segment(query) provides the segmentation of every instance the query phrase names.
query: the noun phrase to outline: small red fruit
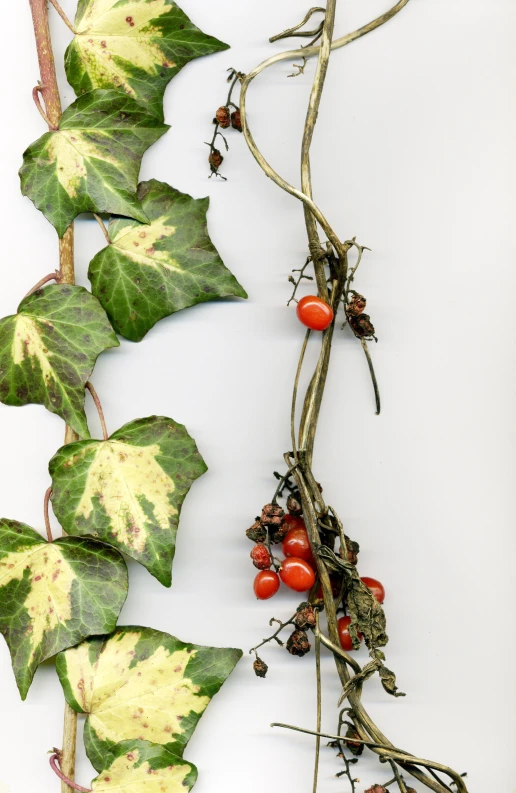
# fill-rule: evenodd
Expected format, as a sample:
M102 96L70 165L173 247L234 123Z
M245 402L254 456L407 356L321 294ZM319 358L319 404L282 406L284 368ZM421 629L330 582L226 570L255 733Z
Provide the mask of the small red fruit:
M306 529L305 523L302 517L297 515L293 515L288 513L284 517L284 523L287 524L289 529L294 528L302 528Z
M351 621L351 617L345 616L339 619L337 623L340 641L342 649L348 652L352 651L354 649L352 639L349 629ZM358 634L360 640L362 640L362 634Z
M334 317L334 313L331 307L325 302L317 296L309 295L302 298L297 305L297 315L300 322L310 329L322 331L330 326Z
M315 573L308 563L304 559L293 557L289 557L283 561L280 573L281 580L291 589L297 592L304 592L312 588L315 582Z
M280 586L280 582L278 574L274 571L270 570L265 570L259 572L256 576L254 582L254 591L257 598L261 600L267 600L276 594Z
M312 552L306 528L304 527L294 528L289 530L283 541L283 552L286 557L296 557L304 560L312 566L316 564Z
M371 591L376 600L381 604L383 604L385 597L385 590L382 584L377 580L373 578L366 577L362 577L361 580Z
M265 545L261 544L256 544L252 550L250 556L253 561L255 567L260 570L266 570L270 568L272 562L270 554L268 550Z

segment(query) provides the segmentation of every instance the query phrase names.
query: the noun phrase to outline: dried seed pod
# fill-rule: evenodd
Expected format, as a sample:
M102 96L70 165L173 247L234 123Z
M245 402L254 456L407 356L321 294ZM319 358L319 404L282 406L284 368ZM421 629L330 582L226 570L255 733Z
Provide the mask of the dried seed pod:
M265 545L261 544L256 544L252 550L250 556L253 561L255 567L260 570L266 570L270 568L272 560L269 552Z
M346 747L354 756L359 756L363 754L364 748L364 744L354 741L350 740L346 740L344 743ZM351 739L359 739L360 735L354 726L349 725L346 733L346 738Z
M289 530L289 525L285 522L278 527L271 527L269 531L270 537L272 543L277 544L282 543L286 536Z
M346 309L346 313L350 316L356 317L363 313L366 307L367 302L365 297L356 292L352 293L352 298Z
M259 543L264 543L267 537L267 533L265 528L261 524L258 519L246 532L247 537L254 542Z
M372 786L372 787L365 791L365 793L388 793L387 789L380 785L376 785L376 784Z
M220 127L224 129L229 128L231 121L229 108L226 106L221 106L216 112L215 118Z
M242 128L241 115L240 110L235 110L231 115L231 124L233 128L240 132L242 132Z
M264 505L262 512L261 519L262 525L267 526L279 527L282 525L284 516L284 510L277 504L271 504L273 503Z
M371 322L368 314L363 313L356 317L352 316L348 317L349 323L355 335L360 338L374 338L375 330L374 326Z
M220 167L224 159L221 153L218 149L213 149L209 156L209 162L213 169L216 170Z
M298 629L293 632L287 641L286 647L289 653L296 656L302 657L310 651L311 647L306 632Z
M352 564L356 565L358 560L358 554L360 551L360 547L358 543L352 540L345 534L345 538L347 547L347 560Z
M298 606L294 620L294 623L298 629L303 630L315 627L316 621L316 614L311 604L307 602L303 602Z
M257 657L253 665L254 671L257 677L265 678L268 670L268 665L259 657Z
M301 503L292 495L289 495L287 501L287 509L290 514L296 516L301 516L303 511Z

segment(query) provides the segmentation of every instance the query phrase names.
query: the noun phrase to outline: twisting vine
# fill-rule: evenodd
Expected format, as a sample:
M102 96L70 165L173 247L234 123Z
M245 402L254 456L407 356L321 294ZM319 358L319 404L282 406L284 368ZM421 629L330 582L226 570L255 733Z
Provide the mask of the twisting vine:
M318 420L329 366L333 336L339 307L343 306L345 320L364 348L374 385L378 414L380 410L380 396L366 340L376 338L369 316L364 313L366 299L352 288L365 248L354 239L343 242L313 199L310 163L310 150L331 52L337 50L385 24L405 7L409 0L401 0L386 13L356 31L338 39L333 38L337 0L329 0L325 9L311 8L301 22L270 41L297 35L316 36L321 44L280 53L263 62L241 79L240 114L245 141L263 172L281 188L303 203L309 255L297 278L291 278L295 293L311 266L318 296L310 305L298 306L298 316L310 327L323 330L318 360L303 401L300 418L296 423L296 408L300 374L311 330L306 331L294 387L291 422L292 450L283 456L288 470L273 498L246 535L257 544L250 555L260 571L254 584L258 597L267 598L280 586L270 566L270 542L284 542L285 561L276 567L285 584L300 592L311 586L309 598L286 623L280 623L277 631L251 652L255 653L255 673L264 677L268 667L257 654L258 647L271 640L284 644L279 635L287 625L295 628L286 645L291 654L303 656L310 648L306 630L311 629L315 636L318 700L317 729L313 731L282 724L273 725L317 736L313 791L317 789L320 738L328 738L340 751L352 793L357 785L351 770L365 747L377 755L380 762L389 766L394 777L387 782L372 787L368 793L385 793L388 786L395 785L401 793L412 793L404 777L411 776L435 793L468 792L462 776L447 766L417 757L393 745L365 710L362 700L363 684L376 673L388 694L399 696L394 675L385 665L386 625L382 593L374 590L375 583L359 577L357 570L358 545L345 535L342 523L334 509L326 503L311 467ZM252 82L269 67L287 60L303 59L302 67L313 56L317 61L304 128L301 152L301 190L288 183L264 158L250 130L247 112L247 93ZM321 710L320 645L332 651L342 687L341 703L349 703L341 712L336 736L321 733ZM347 650L358 647L364 639L371 658L362 668ZM322 25L308 32L300 31L315 12L325 13ZM278 501L286 486L289 492L286 516ZM304 549L300 537L290 534L301 529L308 535L309 547ZM326 619L328 636L318 624L323 611ZM349 263L351 249L358 251L355 265ZM321 242L319 226L327 239ZM350 616L337 617L340 610ZM310 573L310 562L317 572ZM328 319L318 325L321 316Z

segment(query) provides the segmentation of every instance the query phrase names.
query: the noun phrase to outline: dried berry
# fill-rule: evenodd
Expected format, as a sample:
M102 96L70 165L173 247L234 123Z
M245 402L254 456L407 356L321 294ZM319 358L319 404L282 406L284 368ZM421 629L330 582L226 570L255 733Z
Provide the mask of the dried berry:
M218 149L213 149L209 156L209 162L213 169L216 170L220 167L224 159L221 153Z
M364 743L348 740L344 742L346 747L354 756L359 756L363 753L364 749ZM360 739L360 735L354 726L350 725L349 726L346 733L346 738Z
M284 516L284 510L277 504L272 504L272 503L264 506L262 511L261 520L262 525L267 526L279 527L282 525Z
M315 627L316 621L316 616L313 608L311 604L307 602L303 602L298 606L294 620L294 623L298 629L303 630Z
M287 502L287 506L288 512L292 515L298 516L302 515L302 505L293 495L289 495Z
M256 544L252 550L250 554L252 560L255 567L260 570L266 570L270 568L271 564L271 557L269 552L265 545L261 544Z
M275 530L273 526L270 534L271 542L275 544L282 543L289 531L289 527L288 523L284 523Z
M358 543L352 540L345 534L345 538L347 547L347 560L352 564L356 565L358 560L358 554L360 551L360 547Z
M241 115L240 110L237 110L232 113L231 114L231 124L233 128L240 132L242 132L242 128Z
M222 106L217 110L215 118L217 122L221 128L225 129L229 127L231 122L229 108L226 106Z
M370 320L370 316L365 313L355 317L351 316L349 318L349 323L355 335L361 338L375 338L375 329Z
M372 787L365 791L365 793L388 793L387 789L384 787L380 785L373 785Z
M261 658L257 657L253 665L254 671L257 677L265 678L268 670L268 666Z
M266 529L262 525L258 519L246 532L246 536L252 541L257 543L261 543L265 542L267 535Z
M302 630L295 630L291 635L287 641L286 647L289 653L296 656L302 657L310 651L311 647L306 632Z
M351 300L346 309L346 313L350 316L356 317L363 313L366 307L366 298L358 293L354 292Z

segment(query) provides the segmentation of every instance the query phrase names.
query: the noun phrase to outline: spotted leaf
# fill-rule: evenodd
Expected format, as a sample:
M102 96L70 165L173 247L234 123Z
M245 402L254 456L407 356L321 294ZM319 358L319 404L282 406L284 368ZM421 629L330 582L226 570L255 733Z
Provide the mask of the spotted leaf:
M204 710L232 671L242 654L241 650L204 647L185 643L165 633L143 627L120 627L111 636L104 639L91 639L58 655L57 670L68 702L74 710L88 714L85 729L85 744L89 759L99 772L104 766L104 758L119 742L132 739L147 740L164 746L169 751L181 756Z
M117 793L130 791L130 793L184 793L192 788L197 778L197 770L194 766L168 751L162 746L146 741L133 741L122 742L114 746L104 759L103 768L99 775L92 783L92 793Z
M50 411L60 416L82 437L90 437L84 410L84 387L90 376L98 356L102 351L120 344L98 300L82 287L66 285L49 285L24 299L18 308L18 313L0 320L0 401L8 405L18 406L34 403L42 404Z
M163 118L162 102L166 86L184 65L195 58L227 49L227 45L199 30L172 0L79 0L75 24L76 35L66 53L65 62L67 78L78 95L96 88L117 88L148 107L158 117Z
M84 212L103 212L124 215L146 223L146 218L136 194L141 159L146 150L169 128L129 96L114 90L96 90L79 98L64 112L57 130L45 134L25 151L23 164L20 170L22 193L29 197L62 236L76 216Z
M115 219L109 226L111 244L98 253L90 264L89 275L93 291L107 312L116 331L132 341L139 341L158 320L189 306L226 296L248 297L246 292L223 263L208 234L206 216L210 199L195 199L159 181L153 180L139 184L138 195L150 225L127 219Z
M126 597L128 585L126 565L121 554L114 549L94 540L66 537L48 544L34 529L15 521L1 519L0 524L0 632L4 635L10 650L15 677L21 696L25 699L37 667L46 659L91 635L98 635L113 630Z
M206 471L206 466L193 440L183 426L166 417L152 417L133 421L117 431L106 441L82 441L61 447L49 464L52 481L52 501L55 513L67 534L93 536L113 545L142 564L165 586L171 586L171 568L175 550L175 543L181 507L192 482Z

